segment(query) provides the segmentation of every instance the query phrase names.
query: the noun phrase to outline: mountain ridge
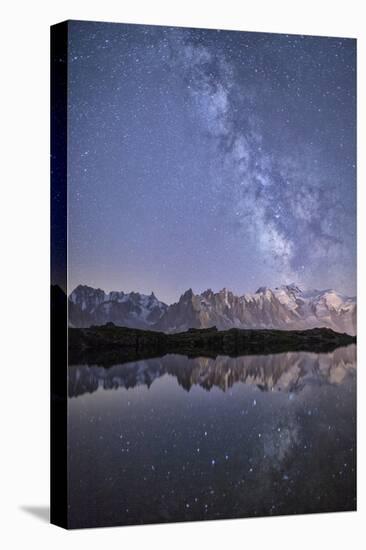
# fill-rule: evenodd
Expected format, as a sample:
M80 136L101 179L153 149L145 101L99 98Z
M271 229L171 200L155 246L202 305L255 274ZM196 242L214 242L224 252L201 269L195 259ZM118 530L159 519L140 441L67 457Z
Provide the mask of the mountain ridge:
M155 330L166 332L179 332L194 328L207 328L214 325L220 330L226 330L231 328L256 329L269 328L287 330L304 330L319 327L330 328L338 332L345 332L352 335L356 335L356 298L346 296L332 289L304 291L294 283L271 288L262 286L254 293L248 293L238 296L225 287L218 292L208 289L197 295L191 288L182 294L178 301L170 305L159 300L153 292L149 295L134 292L112 291L108 293L86 285L79 285L69 295L69 325L79 328L112 322L119 326Z

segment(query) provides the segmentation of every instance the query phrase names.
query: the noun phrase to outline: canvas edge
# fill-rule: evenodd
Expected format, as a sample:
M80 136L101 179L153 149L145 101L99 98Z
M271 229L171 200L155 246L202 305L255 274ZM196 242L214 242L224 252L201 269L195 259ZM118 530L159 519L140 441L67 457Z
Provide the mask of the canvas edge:
M50 428L50 522L64 528L68 528L68 471L67 448L67 111L68 65L67 61L68 47L68 21L50 27L51 119L51 246L51 288L50 305L51 309L50 382L51 411Z

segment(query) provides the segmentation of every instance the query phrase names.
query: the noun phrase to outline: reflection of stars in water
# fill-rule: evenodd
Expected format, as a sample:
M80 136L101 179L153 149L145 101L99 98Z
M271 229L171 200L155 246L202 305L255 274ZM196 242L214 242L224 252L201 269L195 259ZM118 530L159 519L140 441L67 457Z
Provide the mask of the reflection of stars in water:
M197 387L185 393L171 376L167 383L164 378L157 379L149 390L139 387L128 390L130 406L125 401L127 393L123 389L116 392L100 390L89 396L90 400L76 417L90 425L90 431L83 429L79 435L75 431L69 435L75 443L73 456L80 460L88 455L85 450L93 447L93 453L103 464L103 478L88 460L83 474L81 469L76 486L87 494L96 485L100 489L92 494L111 494L114 499L105 514L114 514L113 510L127 510L125 521L133 521L142 514L155 514L162 519L192 519L221 517L227 510L231 517L301 511L302 504L311 502L314 509L341 503L353 495L349 484L354 474L354 451L350 415L351 394L340 386L315 378L289 401L287 392L261 392L255 385L235 384L229 394L214 388L210 393ZM122 445L130 454L116 454ZM80 399L71 399L72 410ZM142 500L140 494L148 495L148 503ZM311 359L307 368L315 373ZM87 409L93 402L99 404L92 410ZM90 469L95 472L90 483ZM188 367L182 358L182 368ZM90 418L94 418L94 424L89 424ZM252 406L254 398L258 406ZM304 488L304 476L308 481ZM246 411L245 419L240 413Z

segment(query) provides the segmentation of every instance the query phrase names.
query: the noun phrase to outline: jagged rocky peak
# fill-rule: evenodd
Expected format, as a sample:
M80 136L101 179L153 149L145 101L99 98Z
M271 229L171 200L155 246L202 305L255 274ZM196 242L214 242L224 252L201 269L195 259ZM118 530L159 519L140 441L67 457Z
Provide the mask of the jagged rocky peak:
M263 286L259 287L256 291L255 294L265 294L269 292L272 292L270 288L265 286Z
M201 296L207 299L209 299L213 297L214 295L214 293L210 287L209 289L208 289L203 292L202 292Z
M92 287L85 285L78 285L73 291L70 295L70 299L72 303L80 306L83 311L88 309L91 307L95 307L102 303L105 299L105 293L101 288L95 289Z
M272 289L265 286L259 287L255 293L236 296L226 287L215 293L210 288L200 294L196 294L190 289L181 296L178 304L169 307L155 328L169 332L185 331L189 328L206 328L214 324L221 330L234 327L251 329L270 328L285 330L302 330L320 327L330 328L338 332L345 332L352 335L356 334L356 299L348 298L329 290L312 293L305 292L295 283L278 286Z
M135 328L149 328L156 323L165 312L168 306L163 302L159 301L154 294L146 295L135 292L126 293L122 291L112 291L106 294L102 289L94 289L85 285L80 285L69 295L69 302L71 306L69 309L69 321L72 326L79 327L83 327L93 325L101 325L109 322L113 322L119 326L125 326Z
M296 294L301 294L302 292L302 291L296 283L292 282L294 283L292 283L285 285L281 285L280 287L276 287L276 290L283 290Z
M118 301L123 300L126 295L125 294L123 291L111 291L109 294L109 300L114 301Z
M194 294L192 288L190 288L181 296L180 301L182 301L191 300L193 298Z
M293 283L272 288L263 286L258 288L256 293L237 296L225 287L216 293L210 288L199 294L195 294L191 287L181 295L179 301L169 306L157 299L153 291L149 296L135 292L126 293L122 291L105 294L103 290L80 285L71 293L69 313L71 326L79 327L104 324L113 321L116 325L134 328L143 328L168 332L186 331L190 328L206 328L216 325L220 331L235 327L252 329L271 328L285 330L302 330L320 327L330 328L338 332L345 332L352 335L356 335L356 298L348 297L329 289L321 291L304 291Z
M219 294L219 296L224 298L225 299L229 298L228 297L233 295L234 294L225 287L221 289L218 294Z
M102 293L104 296L104 291L99 288L96 289L87 285L84 285L80 284L70 293L70 298L73 297L75 298L82 295L86 296L97 295Z

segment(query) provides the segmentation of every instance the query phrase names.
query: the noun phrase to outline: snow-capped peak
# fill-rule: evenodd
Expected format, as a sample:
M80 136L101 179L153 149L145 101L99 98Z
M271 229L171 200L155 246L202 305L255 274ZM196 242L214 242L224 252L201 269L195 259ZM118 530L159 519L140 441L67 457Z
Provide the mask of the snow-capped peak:
M138 328L148 328L155 324L165 312L168 306L164 303L158 300L154 294L147 295L136 292L126 293L122 291L113 291L106 293L100 289L80 285L69 295L69 300L73 307L69 308L70 323L74 326L89 326L92 324L100 325L110 321L121 326L128 326Z
M301 294L302 292L302 290L294 283L293 283L286 285L281 285L280 287L276 287L283 290L289 292L296 294Z
M271 289L267 287L259 287L255 293L237 296L225 287L217 293L209 289L196 295L191 288L182 294L178 302L169 306L157 299L154 293L147 295L134 292L113 291L107 294L103 290L81 285L70 294L70 306L69 310L70 322L74 326L89 326L93 324L104 324L110 321L118 325L157 330L172 331L186 330L190 328L205 328L216 325L218 329L236 328L275 328L285 330L296 329L300 330L318 327L327 327L339 332L356 333L356 298L345 296L331 289L306 291L301 290L296 283L282 285Z

